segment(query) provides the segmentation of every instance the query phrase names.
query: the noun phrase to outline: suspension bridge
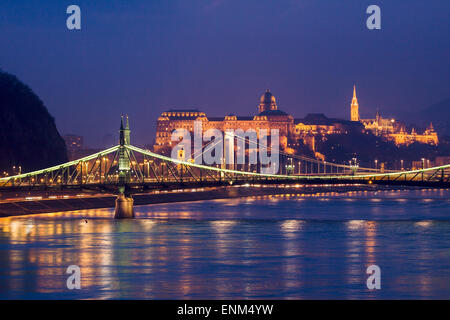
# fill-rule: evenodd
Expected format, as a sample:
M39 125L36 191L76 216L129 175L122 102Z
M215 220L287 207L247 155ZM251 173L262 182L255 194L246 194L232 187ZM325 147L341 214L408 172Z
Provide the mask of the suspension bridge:
M134 146L130 144L130 131L127 117L125 125L122 117L119 144L110 148L70 162L31 172L0 178L0 191L15 191L44 190L48 192L67 189L92 190L117 194L116 209L122 205L130 206L132 211L132 194L144 192L149 190L174 189L182 187L195 187L236 185L252 183L265 184L287 184L291 183L314 184L368 184L399 185L449 188L450 184L450 164L416 170L398 171L359 167L355 165L343 165L296 155L280 153L281 170L275 174L261 173L255 165L225 165L208 165L195 163L195 159L198 155L193 154L190 161L176 159ZM215 145L211 143L203 146L202 153ZM270 147L260 144L258 148L266 148L270 153ZM250 147L252 142L246 139L245 143Z

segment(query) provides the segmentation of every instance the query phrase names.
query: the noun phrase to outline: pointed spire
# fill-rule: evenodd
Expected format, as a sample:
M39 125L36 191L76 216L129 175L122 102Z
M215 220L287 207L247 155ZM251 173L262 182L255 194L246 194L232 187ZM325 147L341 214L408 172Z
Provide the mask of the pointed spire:
M354 85L353 89L353 93L352 104L357 104L358 102L357 103L356 89L356 85Z
M429 130L432 131L434 131L434 128L431 121L430 123Z
M121 132L124 128L123 123L123 115L121 115L121 119L120 128Z
M354 85L353 92L353 96L351 104L351 121L360 121L359 111L359 107L356 95L356 85Z

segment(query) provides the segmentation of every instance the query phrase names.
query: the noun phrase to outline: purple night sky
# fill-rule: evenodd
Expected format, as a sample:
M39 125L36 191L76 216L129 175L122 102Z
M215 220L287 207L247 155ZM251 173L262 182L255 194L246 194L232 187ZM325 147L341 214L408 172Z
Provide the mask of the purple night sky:
M108 134L116 137L121 113L129 113L133 145L152 144L156 119L161 112L170 108L197 108L212 116L222 116L226 114L255 115L260 95L269 87L276 97L279 108L298 118L312 112L321 112L329 116L348 118L353 84L357 84L361 117L373 116L378 107L384 115L393 115L401 118L404 113L425 108L450 96L449 79L450 33L449 22L450 0L399 0L379 1L351 0L140 0L96 0L46 1L2 0L0 6L0 68L17 76L38 94L54 117L61 133L83 134L89 146L101 146ZM66 7L72 4L81 6L82 30L70 31L66 28ZM382 30L366 29L366 7L374 3L381 7Z

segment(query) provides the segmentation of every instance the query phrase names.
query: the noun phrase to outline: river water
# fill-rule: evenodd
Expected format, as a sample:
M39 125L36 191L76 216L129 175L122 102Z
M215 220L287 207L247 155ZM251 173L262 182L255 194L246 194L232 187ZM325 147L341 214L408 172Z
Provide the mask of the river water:
M135 208L137 219L113 220L113 209L105 209L33 215L0 219L0 299L276 299L392 299L426 298L450 299L450 190L425 190L331 193L309 195L273 196L140 206ZM379 265L381 272L381 290L369 290L366 285L367 275L366 270L369 265ZM81 289L67 289L67 268L72 265L80 266L81 275Z

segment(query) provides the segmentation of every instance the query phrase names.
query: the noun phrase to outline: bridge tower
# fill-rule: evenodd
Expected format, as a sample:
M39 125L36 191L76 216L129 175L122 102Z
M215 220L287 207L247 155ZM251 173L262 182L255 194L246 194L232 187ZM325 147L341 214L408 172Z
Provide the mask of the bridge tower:
M126 146L130 145L130 132L128 116L125 114L125 128L124 125L124 116L121 116L121 121L119 133L118 168L119 174L118 183L118 187L119 193L116 199L115 218L134 218L133 202L133 198L126 193L127 184L129 183L130 179L130 160L129 151Z
M125 147L130 144L130 132L129 125L128 116L126 116L126 124L124 129L124 116L122 116L121 121L119 135L119 144L120 146L118 151L119 153L118 165L119 175L119 189L120 193L124 193L126 185L130 179L130 161L129 152Z

